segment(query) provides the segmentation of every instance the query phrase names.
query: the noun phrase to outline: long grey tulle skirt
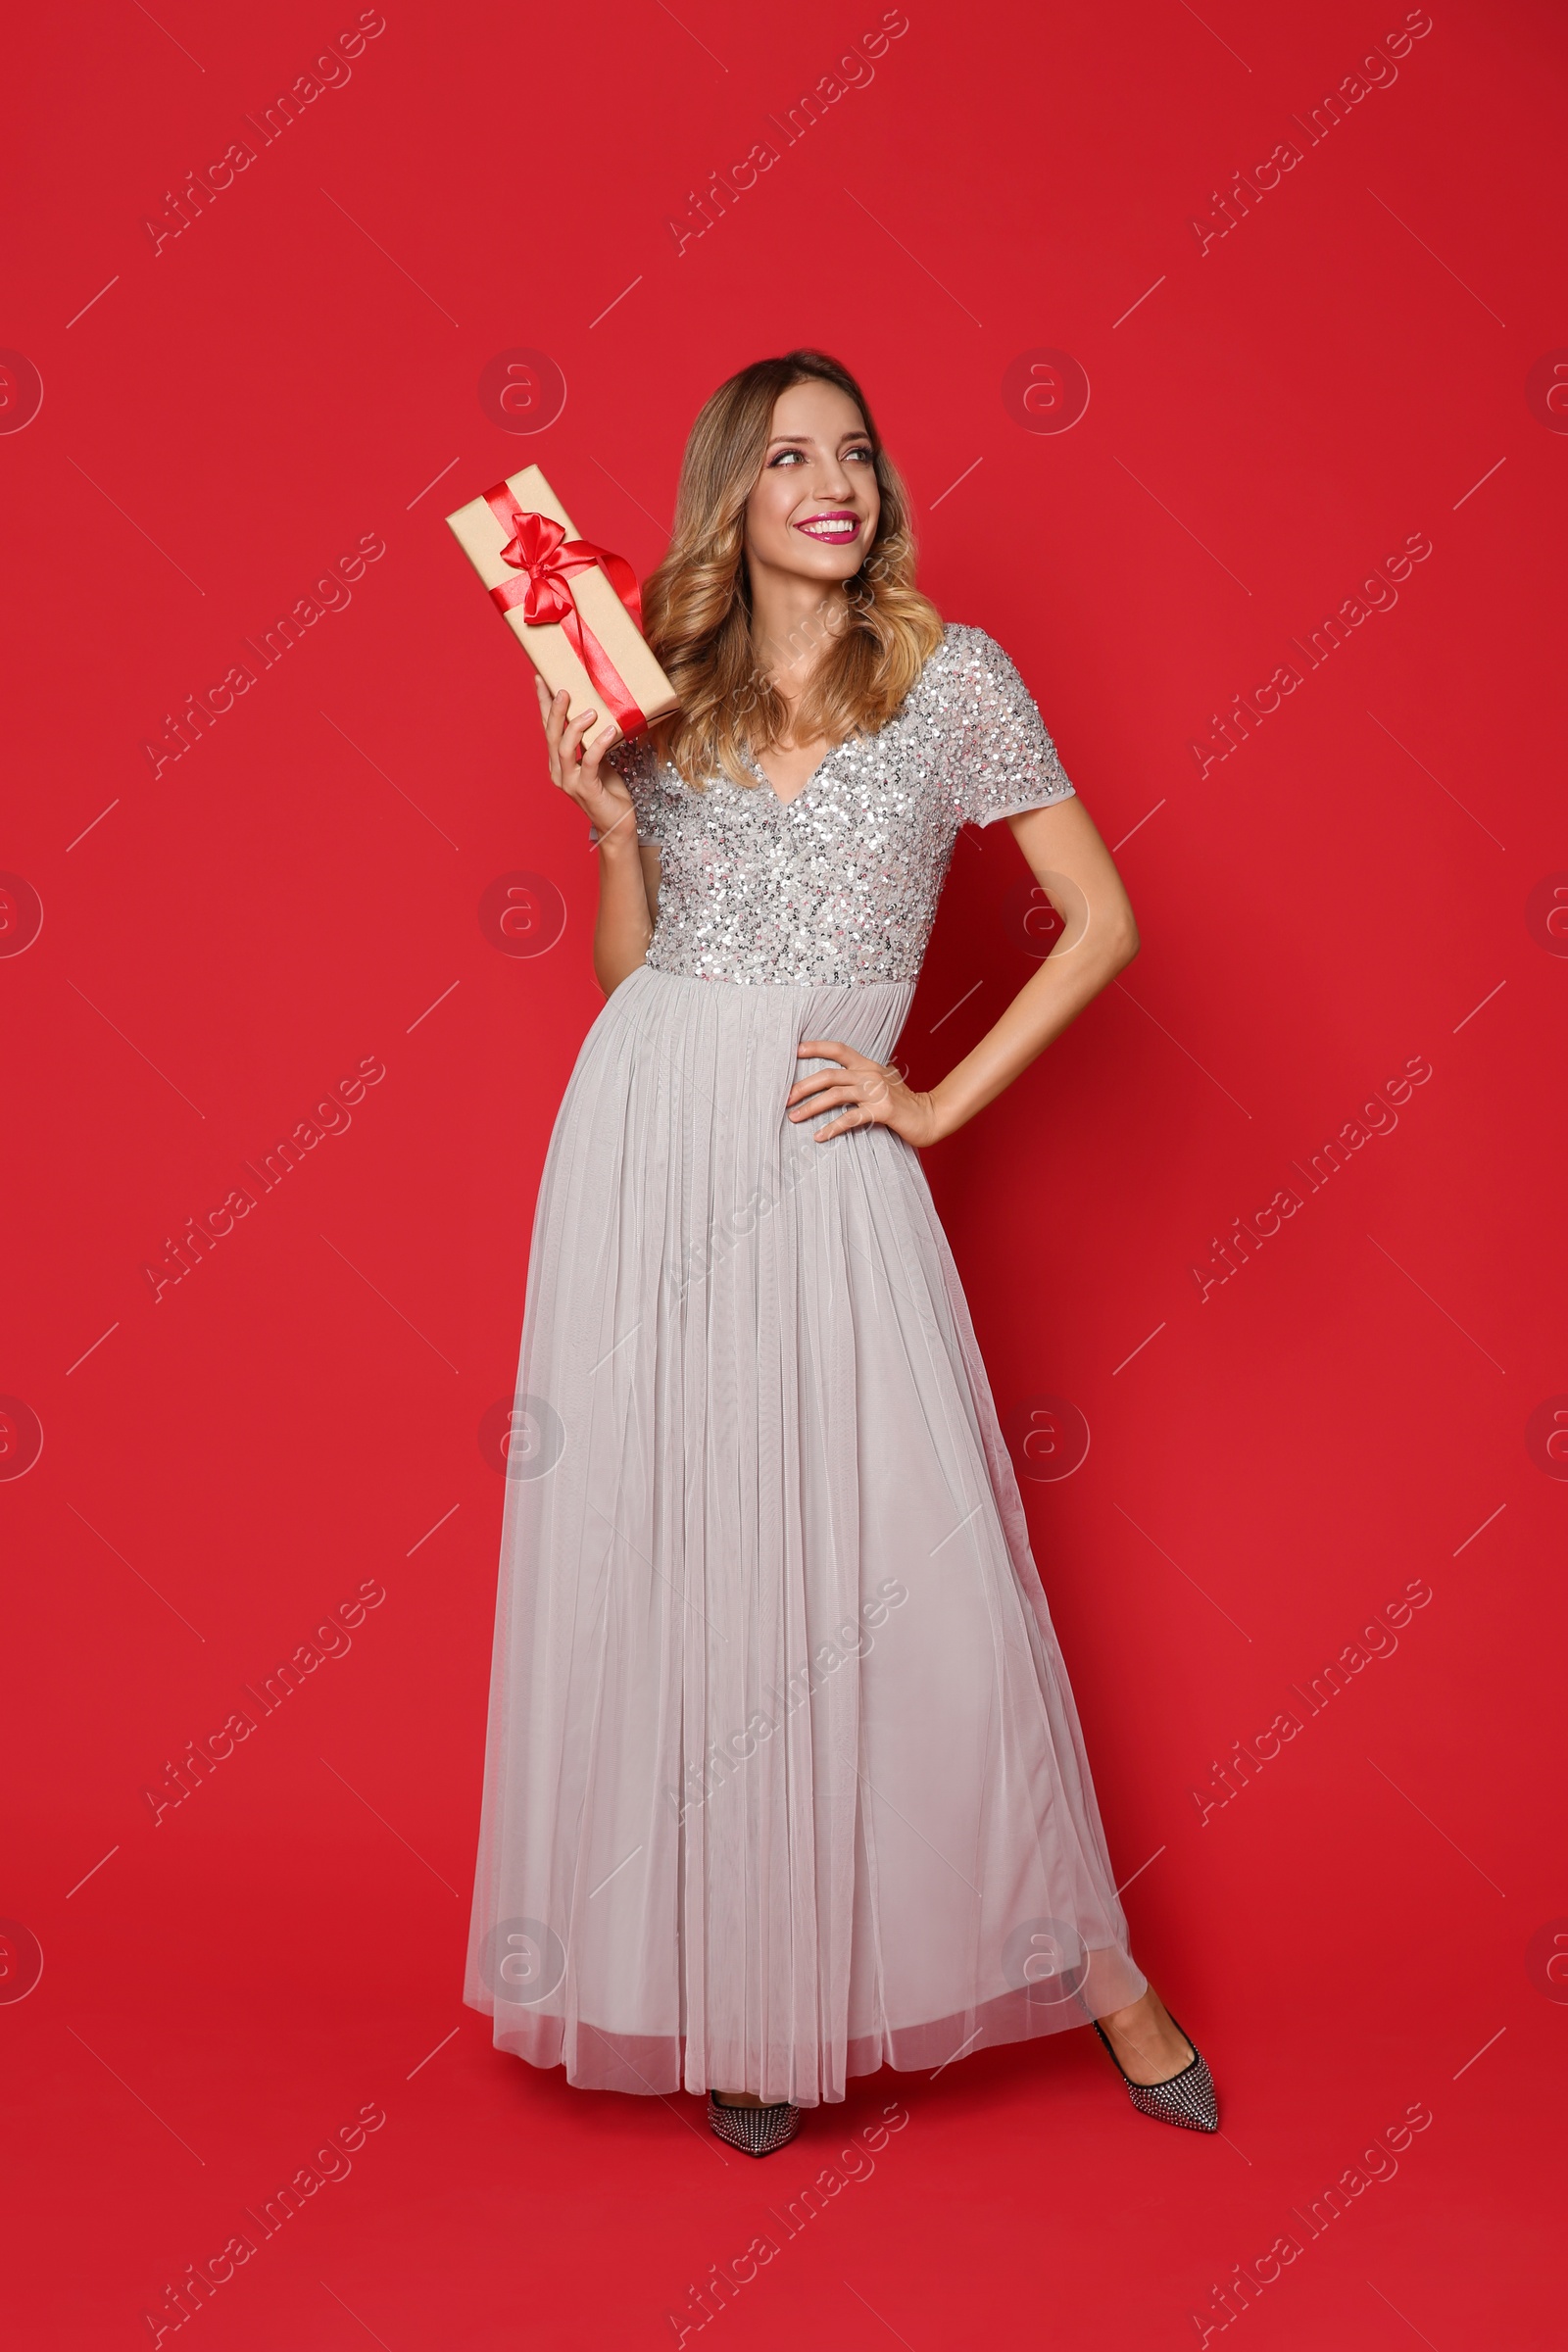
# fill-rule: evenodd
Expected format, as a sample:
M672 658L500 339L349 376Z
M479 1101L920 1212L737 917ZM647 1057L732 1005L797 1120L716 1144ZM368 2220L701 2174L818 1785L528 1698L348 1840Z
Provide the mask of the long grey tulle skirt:
M847 2078L884 2066L934 2069L978 2047L1081 2025L1141 1995L1068 1687L960 1285L915 1152L881 1125L819 1144L784 1116L802 1039L835 1039L886 1060L910 1004L907 983L806 988L703 981L641 967L612 993L586 1039L557 1120L538 1200L508 1476L484 1793L466 2001L493 2017L496 2044L585 2086L659 2093L714 2086L806 2105L843 2099Z

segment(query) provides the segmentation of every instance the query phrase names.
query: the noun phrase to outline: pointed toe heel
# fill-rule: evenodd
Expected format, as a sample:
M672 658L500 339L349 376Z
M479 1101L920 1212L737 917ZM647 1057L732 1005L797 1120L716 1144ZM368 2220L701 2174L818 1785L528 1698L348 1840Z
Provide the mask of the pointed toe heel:
M1219 2126L1216 2092L1208 2067L1193 2041L1174 2018L1170 2019L1194 2052L1192 2060L1179 2074L1158 2084L1140 2084L1127 2076L1110 2039L1098 2020L1094 2021L1096 2031L1126 2084L1132 2105L1142 2114L1174 2127L1208 2133L1217 2132Z
M794 2139L799 2128L800 2110L788 2103L758 2107L738 2107L721 2103L709 2092L709 2123L714 2134L727 2144L748 2155L760 2158L778 2150Z

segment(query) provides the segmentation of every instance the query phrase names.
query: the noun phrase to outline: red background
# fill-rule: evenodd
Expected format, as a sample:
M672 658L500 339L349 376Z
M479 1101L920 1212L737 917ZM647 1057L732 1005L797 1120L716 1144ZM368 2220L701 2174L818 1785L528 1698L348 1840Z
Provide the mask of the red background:
M1192 2313L1417 2100L1433 2126L1234 2323L1253 2346L1552 2343L1541 2228L1567 2014L1538 1939L1568 1908L1558 1825L1561 1470L1526 1427L1562 1390L1559 1064L1567 964L1531 893L1567 863L1544 686L1561 642L1565 437L1529 373L1562 345L1562 22L1544 4L1442 5L1397 71L1311 146L1294 126L1404 15L1358 6L909 7L908 30L713 228L678 253L665 221L880 19L867 7L518 9L397 0L351 71L160 251L144 227L357 13L164 4L49 12L21 26L4 163L14 225L3 340L40 372L42 410L0 444L12 677L2 864L39 894L43 929L1 966L10 1199L0 1387L39 1417L43 1453L1 1492L12 1834L0 1907L43 1951L37 1987L1 2009L14 2243L4 2299L19 2341L93 2348L151 2341L141 2317L368 2101L386 2126L202 2311L207 2348L672 2344L666 2315L891 2098L909 2126L709 2328L759 2347L1193 2344ZM1140 2122L1089 2035L860 2086L762 2176L708 2139L697 2104L589 2096L497 2055L459 1999L503 1489L478 1429L513 1384L533 1197L556 1104L598 1000L586 951L596 882L580 820L546 786L527 669L445 529L443 512L537 459L584 528L647 571L661 554L685 428L704 395L740 363L813 339L862 374L917 504L929 592L1014 654L1129 884L1143 956L1006 1099L928 1159L1004 1415L1063 1396L1093 1436L1074 1474L1025 1490L1141 1956L1215 2065L1227 2136L1207 2142ZM1004 911L1023 867L1002 828L963 840L906 1042L921 1075L959 1056L1031 968ZM336 1658L156 1825L142 1791L367 1579L387 1594ZM156 1303L141 1268L367 1055L387 1074L290 1177ZM1189 742L1417 531L1434 552L1234 755L1200 775ZM368 533L387 553L192 749L154 776L142 743ZM1190 1271L1413 1055L1434 1074L1230 1282L1201 1298ZM1433 1600L1223 1811L1191 1793L1414 1578ZM480 370L517 345L549 354L568 390L550 429L519 437L478 404ZM504 954L477 912L491 883L521 868L560 892L565 931L540 956ZM1002 379L1041 346L1072 355L1092 395L1070 431L1026 430ZM1206 252L1188 221L1287 138L1302 161ZM31 1945L13 1932L0 1989L21 1989Z

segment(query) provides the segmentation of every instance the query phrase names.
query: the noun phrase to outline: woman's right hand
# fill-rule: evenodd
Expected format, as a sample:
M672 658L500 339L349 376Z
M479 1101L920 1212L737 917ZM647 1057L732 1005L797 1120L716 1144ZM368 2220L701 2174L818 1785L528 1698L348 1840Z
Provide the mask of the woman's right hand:
M583 737L596 721L599 713L590 707L568 725L569 694L564 689L552 698L543 679L535 673L535 683L546 739L551 781L582 808L602 840L614 831L635 845L636 835L632 799L627 785L605 756L620 738L618 728L612 721L591 748L583 749Z

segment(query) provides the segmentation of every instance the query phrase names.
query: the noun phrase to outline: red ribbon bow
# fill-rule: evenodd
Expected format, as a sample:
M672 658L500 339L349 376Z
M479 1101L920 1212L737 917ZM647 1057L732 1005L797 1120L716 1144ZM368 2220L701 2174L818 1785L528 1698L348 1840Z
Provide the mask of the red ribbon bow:
M541 513L521 510L505 482L485 492L486 502L509 536L501 557L523 576L491 589L492 598L503 613L520 606L523 621L529 625L559 625L625 737L641 732L648 722L601 643L580 617L569 583L574 573L599 566L637 625L641 626L641 596L635 573L623 558L584 540L567 538L564 526Z

